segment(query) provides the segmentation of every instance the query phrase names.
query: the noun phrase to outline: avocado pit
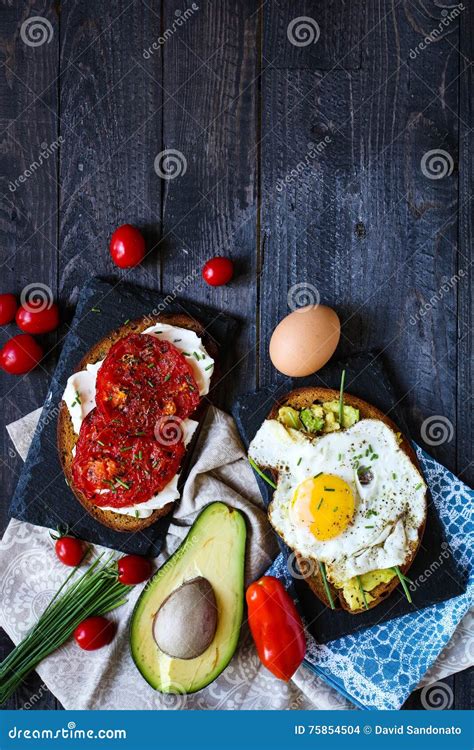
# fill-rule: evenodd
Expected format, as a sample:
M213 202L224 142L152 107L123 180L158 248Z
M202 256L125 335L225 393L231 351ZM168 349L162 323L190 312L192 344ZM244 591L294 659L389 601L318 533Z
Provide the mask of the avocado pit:
M209 580L202 575L184 583L172 592L162 603L153 620L153 637L159 649L172 658L189 660L197 657L204 653L214 639L217 627L217 605L214 590Z

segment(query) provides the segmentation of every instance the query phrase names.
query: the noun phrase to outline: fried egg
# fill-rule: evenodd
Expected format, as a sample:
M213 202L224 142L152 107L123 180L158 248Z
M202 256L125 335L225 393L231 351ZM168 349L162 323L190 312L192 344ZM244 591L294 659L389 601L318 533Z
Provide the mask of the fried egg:
M270 523L288 545L304 557L325 563L328 578L335 583L341 583L357 575L405 564L418 544L420 532L426 513L426 485L421 475L405 453L400 449L395 433L380 420L364 419L344 431L314 437L304 432L286 427L276 420L265 420L249 447L249 455L259 466L273 469L279 472L277 485L269 511Z

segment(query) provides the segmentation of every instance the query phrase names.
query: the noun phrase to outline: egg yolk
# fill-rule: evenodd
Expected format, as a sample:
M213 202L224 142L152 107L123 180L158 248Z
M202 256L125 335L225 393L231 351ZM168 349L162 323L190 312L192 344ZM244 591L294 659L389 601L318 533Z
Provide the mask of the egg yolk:
M290 517L295 524L303 526L309 529L317 540L326 541L339 535L346 529L354 516L355 504L353 493L349 485L343 480L337 476L328 474L322 474L306 479L297 486L294 492L290 509Z

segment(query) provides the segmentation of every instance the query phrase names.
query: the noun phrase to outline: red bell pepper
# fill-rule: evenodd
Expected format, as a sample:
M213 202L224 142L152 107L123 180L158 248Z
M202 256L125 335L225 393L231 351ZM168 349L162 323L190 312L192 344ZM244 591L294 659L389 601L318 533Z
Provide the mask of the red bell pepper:
M261 661L276 677L285 681L290 679L303 660L306 649L306 641L303 623L294 603L279 580L271 576L265 576L249 586L246 593L249 626Z

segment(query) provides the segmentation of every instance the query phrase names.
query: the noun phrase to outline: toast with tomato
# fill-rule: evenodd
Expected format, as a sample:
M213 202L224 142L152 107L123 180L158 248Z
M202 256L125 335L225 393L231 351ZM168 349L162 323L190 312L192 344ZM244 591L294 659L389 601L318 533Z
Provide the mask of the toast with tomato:
M185 314L152 315L128 322L99 341L86 354L69 380L60 405L57 430L59 457L69 486L80 503L97 521L116 531L132 533L146 528L170 512L176 499L177 476L190 454L191 440L187 441L186 432L194 430L205 414L206 396L215 379L216 345L199 322ZM194 346L193 351L183 351L183 340ZM143 333L151 328L154 333ZM174 498L164 503L167 496Z

